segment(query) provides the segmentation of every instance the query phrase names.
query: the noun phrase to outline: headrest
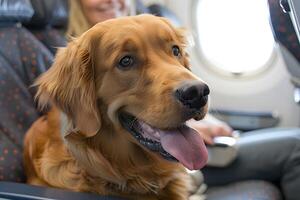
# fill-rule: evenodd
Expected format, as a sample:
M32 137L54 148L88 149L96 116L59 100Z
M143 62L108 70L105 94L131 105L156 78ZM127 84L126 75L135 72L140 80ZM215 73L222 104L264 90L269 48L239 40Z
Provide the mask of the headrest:
M31 20L27 23L25 25L30 28L42 28L49 25L55 27L59 28L64 27L67 25L68 17L68 5L67 0L31 0L31 3L34 10L34 14Z
M150 13L149 9L146 7L142 1L143 0L136 0L135 3L136 3L135 8L136 6L136 14Z
M0 23L19 22L25 22L29 20L32 16L34 12L30 2L29 0L0 0Z
M148 7L148 8L151 14L158 16L164 17L170 20L170 21L174 26L178 27L182 26L182 24L181 22L174 12L173 12L166 7L162 5L158 4L153 4Z

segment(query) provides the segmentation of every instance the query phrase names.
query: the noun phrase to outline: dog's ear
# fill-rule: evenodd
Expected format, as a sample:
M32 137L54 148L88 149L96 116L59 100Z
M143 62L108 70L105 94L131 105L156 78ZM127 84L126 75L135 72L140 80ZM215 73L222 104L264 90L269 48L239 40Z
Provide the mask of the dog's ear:
M51 68L38 79L35 84L38 88L36 98L39 98L39 105L42 106L46 105L50 101L64 112L72 122L74 128L79 131L79 133L86 137L92 137L99 131L101 124L100 114L98 110L95 86L95 64L94 62L98 44L100 39L100 34L86 33L69 43L66 48L60 49L57 54L54 63Z

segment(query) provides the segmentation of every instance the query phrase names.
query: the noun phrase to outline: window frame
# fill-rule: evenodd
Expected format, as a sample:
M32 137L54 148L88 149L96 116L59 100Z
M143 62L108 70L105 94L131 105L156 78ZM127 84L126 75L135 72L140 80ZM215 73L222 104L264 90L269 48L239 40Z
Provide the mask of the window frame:
M196 35L194 35L195 43L194 47L197 59L200 63L207 67L206 69L210 70L210 71L219 76L225 78L246 79L256 77L254 76L259 76L264 74L272 68L272 66L275 62L278 56L277 48L277 44L275 39L274 37L274 42L273 49L269 58L265 63L255 70L250 71L246 72L237 73L231 72L228 70L223 69L215 64L209 59L205 56L203 49L201 45L199 37L197 14L198 7L202 0L196 0L191 3L191 15L190 13L191 19L192 27ZM270 21L270 17L269 19L269 24L272 32L273 32Z

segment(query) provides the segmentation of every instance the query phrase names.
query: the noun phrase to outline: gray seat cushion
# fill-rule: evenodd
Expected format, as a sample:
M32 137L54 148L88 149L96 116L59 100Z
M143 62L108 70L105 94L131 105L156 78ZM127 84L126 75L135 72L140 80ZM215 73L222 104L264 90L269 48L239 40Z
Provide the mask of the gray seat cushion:
M229 184L224 186L218 187L213 187L208 189L207 194L207 200L282 200L282 197L280 192L277 187L268 182L263 181L259 181L255 180L257 181L248 181L238 182L233 184Z

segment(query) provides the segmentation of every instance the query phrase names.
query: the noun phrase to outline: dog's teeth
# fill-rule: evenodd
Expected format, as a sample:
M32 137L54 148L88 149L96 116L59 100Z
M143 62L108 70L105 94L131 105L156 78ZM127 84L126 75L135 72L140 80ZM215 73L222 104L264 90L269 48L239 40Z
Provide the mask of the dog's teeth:
M151 142L147 142L146 143L148 146L152 146L152 143Z
M148 142L152 142L152 140L148 138L146 138L147 143Z
M153 137L160 138L160 135L158 131L155 131L154 135L155 136Z
M159 151L160 147L160 145L156 143L147 143L148 146L147 146L150 150L158 152L156 151Z
M142 140L142 136L140 135L136 135L135 137L140 140L141 138Z

